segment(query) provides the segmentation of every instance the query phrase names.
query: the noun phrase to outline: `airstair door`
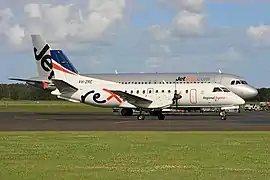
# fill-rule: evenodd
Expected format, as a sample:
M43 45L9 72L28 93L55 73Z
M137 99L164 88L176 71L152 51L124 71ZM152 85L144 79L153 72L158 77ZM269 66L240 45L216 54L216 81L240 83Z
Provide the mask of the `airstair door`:
M195 89L191 89L190 92L190 103L193 104L197 104L197 90Z

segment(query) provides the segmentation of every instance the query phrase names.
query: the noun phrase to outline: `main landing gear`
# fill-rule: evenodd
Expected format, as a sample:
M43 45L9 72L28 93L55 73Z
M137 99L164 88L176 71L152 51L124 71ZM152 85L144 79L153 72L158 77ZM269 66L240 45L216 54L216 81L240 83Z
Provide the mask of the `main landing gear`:
M165 116L162 112L162 110L158 111L154 114L156 114L158 118L158 120L164 120L165 118ZM138 116L137 117L138 120L144 120L145 119L145 115L143 113L141 109L140 112Z
M226 120L227 116L226 118L226 111L222 110L219 112L219 114L221 118L221 120Z

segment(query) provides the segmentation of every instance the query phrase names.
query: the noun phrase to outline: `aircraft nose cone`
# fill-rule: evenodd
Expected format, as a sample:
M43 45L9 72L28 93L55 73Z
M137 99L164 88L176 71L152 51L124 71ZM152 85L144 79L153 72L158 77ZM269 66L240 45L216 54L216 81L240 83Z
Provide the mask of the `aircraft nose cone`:
M245 100L239 96L235 94L234 96L235 102L235 104L240 105L241 105L245 104Z
M242 98L238 96L236 99L237 99L237 100L236 104L241 105L245 104L245 100Z
M252 97L256 97L258 94L258 90L254 88L253 88L250 93Z
M258 90L252 87L247 87L249 88L245 88L244 91L245 92L247 93L243 93L243 98L246 99L250 99L255 98L258 94Z
M245 100L239 97L240 99L239 98L240 105L241 105L245 104Z

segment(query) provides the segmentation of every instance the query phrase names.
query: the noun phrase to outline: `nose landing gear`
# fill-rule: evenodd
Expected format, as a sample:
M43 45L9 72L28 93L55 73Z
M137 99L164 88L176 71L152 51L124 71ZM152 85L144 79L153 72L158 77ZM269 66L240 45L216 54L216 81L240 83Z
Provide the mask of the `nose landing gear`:
M221 118L221 120L226 120L227 116L226 118L226 111L222 110L219 112L219 114Z

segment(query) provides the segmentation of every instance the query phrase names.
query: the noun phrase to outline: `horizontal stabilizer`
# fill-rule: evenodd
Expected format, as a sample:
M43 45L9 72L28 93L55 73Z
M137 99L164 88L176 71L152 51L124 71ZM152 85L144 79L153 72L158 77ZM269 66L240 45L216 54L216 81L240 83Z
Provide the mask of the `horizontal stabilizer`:
M15 78L7 78L10 80L23 81L23 82L32 83L44 83L42 82L50 83L50 81L46 80L41 80L29 79Z
M152 102L153 101L145 98L144 98L134 95L121 91L117 90L109 90L113 93L119 96L123 99L128 101L131 104L135 106L143 108L147 108Z
M71 93L75 93L74 92L78 91L78 88L77 88L62 80L54 79L52 79L52 81L55 85L57 89L58 89L61 94Z

